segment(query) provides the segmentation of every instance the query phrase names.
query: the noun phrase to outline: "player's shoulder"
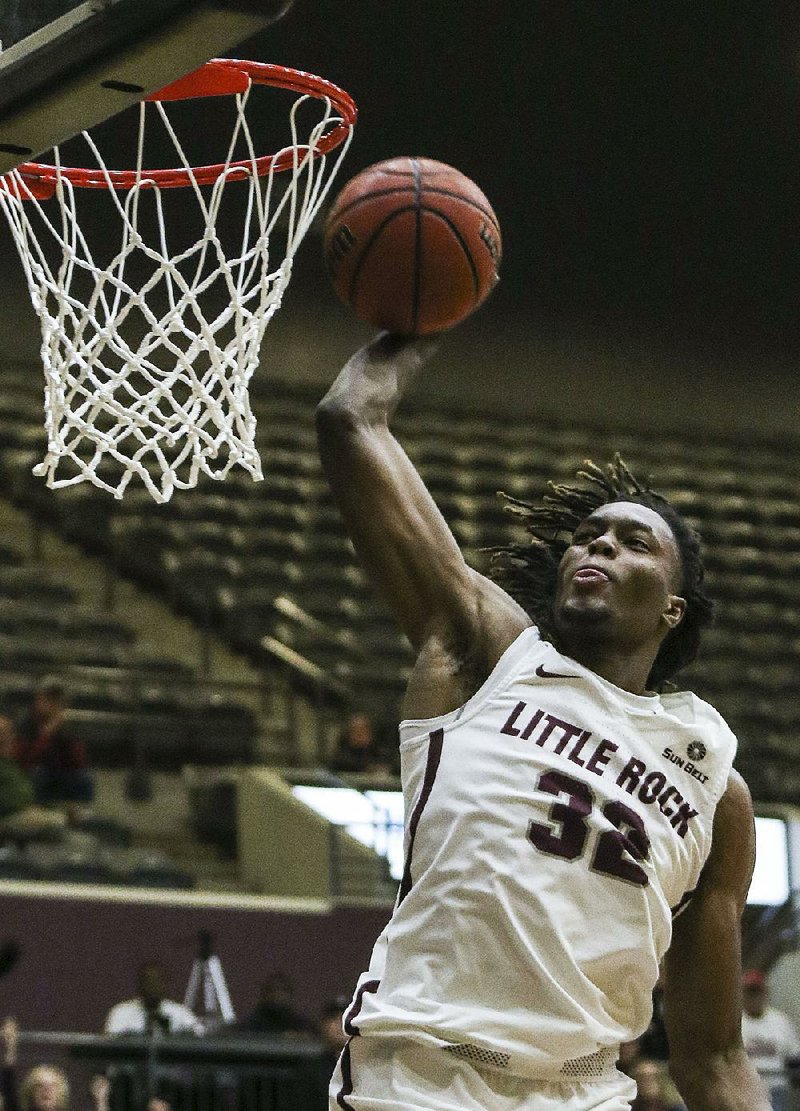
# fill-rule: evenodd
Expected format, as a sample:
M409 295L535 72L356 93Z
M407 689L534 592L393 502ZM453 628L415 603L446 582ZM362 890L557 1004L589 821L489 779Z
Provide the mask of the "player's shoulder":
M721 736L730 739L735 743L737 738L727 721L717 708L693 692L687 689L663 694L661 700L664 707L672 712L675 716L699 726L715 731Z

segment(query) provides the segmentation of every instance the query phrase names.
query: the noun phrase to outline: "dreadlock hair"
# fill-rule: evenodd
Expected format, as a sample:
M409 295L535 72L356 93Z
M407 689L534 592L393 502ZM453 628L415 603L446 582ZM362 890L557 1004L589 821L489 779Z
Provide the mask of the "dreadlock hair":
M546 639L554 639L554 608L559 564L578 525L600 506L620 501L641 504L657 512L671 528L681 556L682 572L682 595L687 602L683 619L663 640L648 678L649 688L660 690L669 679L697 657L702 630L713 622L714 602L702 588L704 570L699 537L664 496L636 478L620 455L616 453L612 462L601 468L588 459L576 473L583 485L567 485L550 482L540 505L534 505L500 492L508 511L521 519L531 539L528 543L509 544L487 549L491 554L489 576L518 602L535 622Z

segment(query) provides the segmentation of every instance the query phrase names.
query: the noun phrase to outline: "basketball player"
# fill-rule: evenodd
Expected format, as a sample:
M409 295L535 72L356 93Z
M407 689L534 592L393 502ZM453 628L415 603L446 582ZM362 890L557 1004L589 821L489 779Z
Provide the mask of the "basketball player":
M743 1049L740 1031L740 921L754 861L754 822L748 791L732 767L736 739L714 709L690 693L658 693L671 674L693 658L712 607L703 591L698 539L665 500L640 485L619 458L604 470L591 466L577 487L554 487L541 508L512 505L526 519L531 542L495 551L491 580L470 569L418 474L387 426L406 385L433 351L434 341L382 335L351 358L319 407L317 419L321 460L361 562L391 606L417 654L400 729L407 855L394 913L377 944L344 1022L349 1040L333 1076L330 1107L353 1111L623 1111L636 1093L633 1082L615 1069L619 1045L643 1033L651 1017L651 992L665 960L665 1004L673 1076L690 1111L768 1111L768 1099Z

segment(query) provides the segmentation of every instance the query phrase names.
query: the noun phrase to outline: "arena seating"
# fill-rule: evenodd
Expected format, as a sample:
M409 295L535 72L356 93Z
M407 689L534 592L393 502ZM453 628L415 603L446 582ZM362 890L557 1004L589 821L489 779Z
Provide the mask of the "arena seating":
M71 720L76 730L89 744L94 764L106 767L128 766L131 751L139 751L154 768L176 769L189 760L200 765L250 760L257 728L254 711L239 702L210 693L191 667L178 660L162 659L150 660L139 652L132 629L120 618L80 607L72 588L25 560L23 554L6 543L0 551L0 712L17 718L30 704L37 676L53 671L68 679Z
M338 705L364 707L384 718L393 716L411 661L410 649L367 587L338 519L316 458L312 410L318 393L269 382L270 395L254 397L266 481L255 485L244 473L176 496L167 507L155 506L144 491L129 489L122 502L84 485L52 494L29 471L42 450L40 385L0 367L0 394L9 401L0 411L0 470L15 504L108 562L205 628L211 628L261 668L281 671L298 685ZM488 558L480 549L520 535L518 527L500 505L495 491L536 499L547 479L567 479L587 454L602 460L618 449L639 472L650 473L706 538L709 588L719 600L718 626L709 632L703 656L681 679L720 708L741 737L740 763L757 798L779 801L797 796L800 774L791 764L800 728L800 610L796 582L800 568L799 453L789 445L647 433L485 418L410 404L398 414L395 427L473 565L485 570ZM25 573L14 567L0 573L0 599L22 590ZM127 649L111 623L102 632L108 655ZM0 658L12 652L7 625L0 600ZM15 644L13 652L36 655L33 645ZM63 606L55 587L47 608ZM55 584L38 586L46 595Z

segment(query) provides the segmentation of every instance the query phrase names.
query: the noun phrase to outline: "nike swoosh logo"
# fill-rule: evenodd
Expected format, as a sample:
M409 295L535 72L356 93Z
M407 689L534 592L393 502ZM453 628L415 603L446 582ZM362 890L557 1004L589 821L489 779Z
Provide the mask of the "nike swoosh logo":
M573 675L569 674L556 673L548 671L540 664L535 670L536 675L543 678L557 678L566 679L574 677Z

